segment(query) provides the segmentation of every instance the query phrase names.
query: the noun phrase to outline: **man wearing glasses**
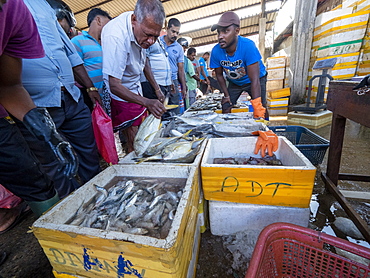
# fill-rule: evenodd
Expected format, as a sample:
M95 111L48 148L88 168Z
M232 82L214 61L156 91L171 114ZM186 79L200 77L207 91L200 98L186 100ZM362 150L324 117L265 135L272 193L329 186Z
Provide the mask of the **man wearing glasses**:
M149 99L142 96L142 89L140 83L140 76L142 72L150 72L150 67L146 57L146 50L155 43L159 35L164 22L165 16L163 5L160 1L138 0L133 12L126 12L110 21L104 28L102 34L103 64L103 79L111 95L111 112L113 127L116 131L120 130L127 141L127 152L133 151L133 142L139 126L142 122L148 112L152 113L155 117L160 118L165 111L164 105L157 99ZM153 82L152 87L158 88L154 78L148 78Z

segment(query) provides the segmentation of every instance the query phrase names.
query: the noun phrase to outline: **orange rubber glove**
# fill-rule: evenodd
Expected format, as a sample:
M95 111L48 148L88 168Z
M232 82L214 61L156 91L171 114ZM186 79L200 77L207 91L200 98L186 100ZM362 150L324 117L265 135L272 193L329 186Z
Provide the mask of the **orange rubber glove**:
M261 97L257 97L259 98L251 99L250 101L252 104L254 110L253 113L254 118L265 118L265 114L266 110L262 105L261 101Z
M261 156L264 157L266 153L266 149L267 151L269 156L273 156L273 152L277 151L279 143L277 135L272 131L270 130L268 131L256 131L251 133L254 135L259 135L257 142L255 146L254 154L257 154L261 149Z

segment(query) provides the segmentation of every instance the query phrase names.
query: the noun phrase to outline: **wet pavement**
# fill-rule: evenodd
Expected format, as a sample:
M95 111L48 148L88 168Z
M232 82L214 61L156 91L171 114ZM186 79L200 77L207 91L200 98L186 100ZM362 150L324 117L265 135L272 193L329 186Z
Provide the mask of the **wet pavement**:
M53 277L52 268L42 249L30 229L36 218L31 214L13 229L6 233L0 235L0 251L8 252L8 258L0 267L0 277L6 278L10 277L29 278L46 278ZM248 264L248 259L241 257L235 258L224 243L228 238L212 235L208 229L202 236L197 269L196 278L208 278L214 277L231 278L244 277ZM343 238L370 248L369 243L348 236L339 228L334 225L335 219L348 217L336 200L325 191L325 187L320 177L321 171L326 172L327 153L322 164L317 167L317 174L310 208L311 212L309 227L333 235ZM340 172L347 173L370 175L370 129L359 125L351 121L347 121ZM349 199L351 203L357 212L370 224L370 200L359 200ZM340 189L370 192L370 184L366 183L347 181L340 181L339 185ZM313 131L326 139L330 138L330 125ZM272 122L272 125L285 125L284 121L279 122ZM239 265L235 266L235 261L240 261Z

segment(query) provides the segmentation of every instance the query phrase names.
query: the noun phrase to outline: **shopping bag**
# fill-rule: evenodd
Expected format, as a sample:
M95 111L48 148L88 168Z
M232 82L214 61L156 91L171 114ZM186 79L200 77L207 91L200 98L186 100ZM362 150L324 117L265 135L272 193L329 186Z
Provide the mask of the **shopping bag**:
M22 199L15 195L9 191L4 187L0 184L0 208L4 208L9 209L15 207L22 202Z
M103 158L107 163L114 164L118 164L118 157L115 142L111 118L107 115L99 103L97 101L92 113L92 121L94 133L95 138L99 152Z

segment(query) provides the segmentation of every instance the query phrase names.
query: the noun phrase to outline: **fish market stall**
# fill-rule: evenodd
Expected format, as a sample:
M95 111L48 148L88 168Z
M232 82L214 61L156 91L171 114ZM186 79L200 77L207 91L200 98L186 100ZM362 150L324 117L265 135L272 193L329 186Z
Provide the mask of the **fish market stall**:
M198 210L199 196L199 185L195 167L182 167L170 165L160 165L148 167L144 165L115 165L109 167L80 188L64 199L37 220L33 225L32 229L50 262L57 277L79 276L86 277L125 277L125 274L134 277L192 277L199 244ZM139 217L135 214L143 205L146 209ZM169 231L162 232L166 225ZM101 213L94 217L94 211ZM134 218L146 223L140 224ZM81 218L81 213L89 215Z

